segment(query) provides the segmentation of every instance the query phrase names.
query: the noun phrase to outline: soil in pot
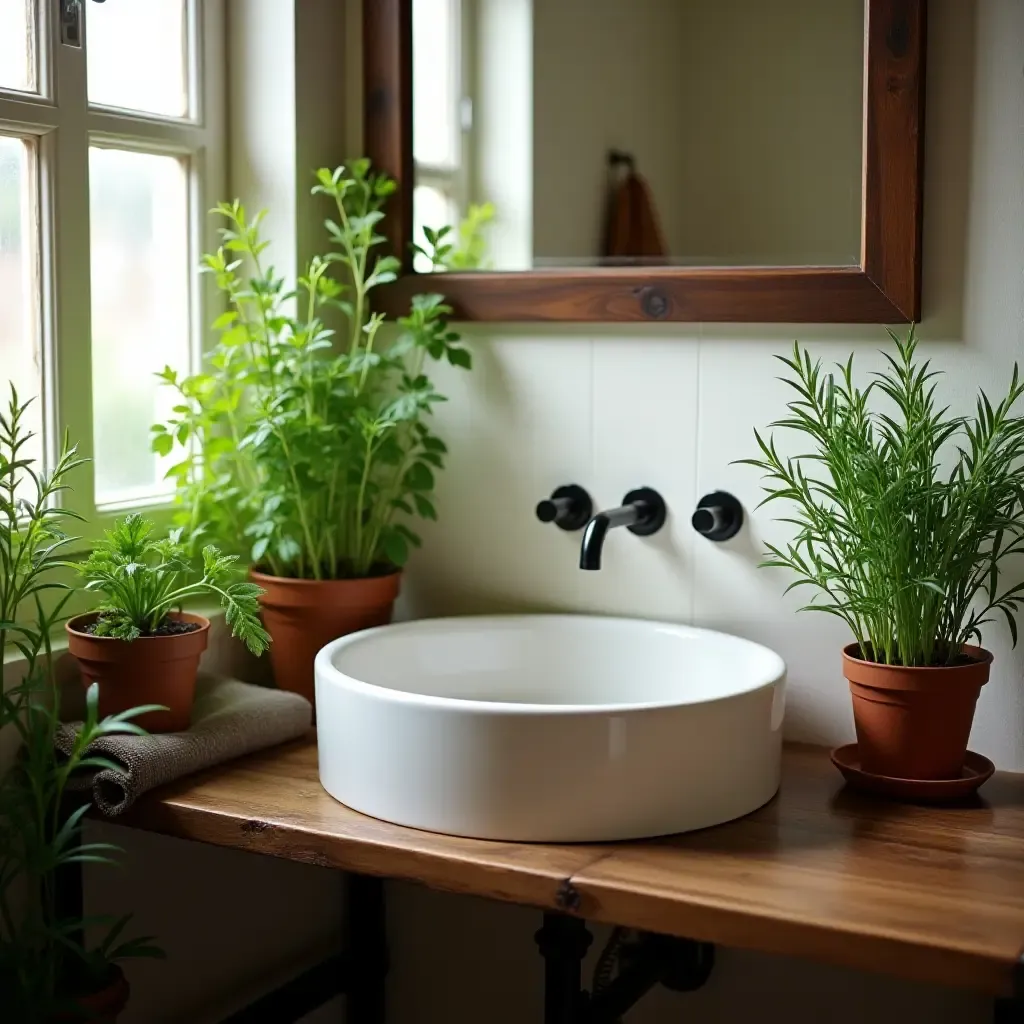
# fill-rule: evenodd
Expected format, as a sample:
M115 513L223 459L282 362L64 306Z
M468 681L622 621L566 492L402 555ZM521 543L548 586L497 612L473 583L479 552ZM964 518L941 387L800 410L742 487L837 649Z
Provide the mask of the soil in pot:
M74 997L72 1001L77 1009L61 1011L52 1017L53 1024L111 1024L116 1024L117 1018L126 1007L130 993L130 987L121 969L112 964L110 979L103 987L87 995Z
M173 636L196 631L202 628L198 622L190 622L167 618L154 631L142 634L140 638L154 637ZM98 619L82 626L80 631L95 636L100 624Z
M70 652L78 660L86 687L94 681L99 682L99 715L107 716L144 704L164 705L168 710L147 713L132 720L151 732L181 731L189 727L200 657L207 647L210 622L203 617L186 613L171 613L167 628L151 636L142 636L131 642L109 637L94 636L89 630L94 627L97 617L95 613L72 619L67 625Z
M400 589L401 572L392 571L365 578L315 581L272 576L253 570L250 577L266 591L260 598L265 626L272 638L270 656L277 686L299 694L314 702L314 659L320 649L338 637L367 628L388 624L392 618L394 602Z
M851 644L843 650L844 671L851 689L860 763L867 773L907 780L958 779L962 771L978 696L989 675L993 655L980 647L965 645L957 664L931 667L911 667L879 664L862 659L859 645Z

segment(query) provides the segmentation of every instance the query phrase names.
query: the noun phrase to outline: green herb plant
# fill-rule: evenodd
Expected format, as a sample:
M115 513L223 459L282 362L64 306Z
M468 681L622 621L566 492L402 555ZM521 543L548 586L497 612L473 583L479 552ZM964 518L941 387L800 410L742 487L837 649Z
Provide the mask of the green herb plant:
M410 526L410 517L437 518L431 494L447 448L427 425L433 407L443 400L425 371L426 360L446 360L455 367L470 368L470 354L447 324L451 310L437 294L417 295L395 331L372 306L373 290L396 279L400 260L377 252L385 240L378 230L387 198L396 184L360 159L347 167L319 170L313 192L331 202L332 215L325 223L331 248L310 260L294 294L266 261L259 214L250 219L240 203L221 204L216 212L226 222L219 250L204 257L204 269L213 276L230 307L213 325L221 334L206 372L182 379L168 368L161 377L180 394L171 422L153 427L153 448L164 455L178 447L183 458L171 469L182 508L179 520L191 536L204 536L273 575L316 580L377 575L401 566L420 539ZM339 337L329 324L332 317L345 323Z
M142 707L100 720L97 715L98 688L94 685L88 689L86 717L68 757L58 757L54 741L60 725L60 692L54 673L51 637L73 592L58 576L67 567L62 553L74 539L64 531L68 522L82 518L61 504L67 477L83 463L66 439L52 472L43 475L27 452L33 435L24 426L29 403L21 403L13 386L6 411L0 414L0 653L19 652L23 661L17 682L0 692L0 748L14 748L13 758L0 774L0 1000L13 1021L48 1022L57 1012L71 1012L72 996L96 990L109 980L113 962L127 957L164 955L147 937L120 941L128 918L63 918L56 894L56 872L72 864L110 863L118 848L106 843L81 843L81 820L89 804L69 812L66 799L69 780L79 771L112 767L106 759L89 753L90 744L104 735L143 733L130 719L154 707ZM96 947L86 947L81 934L86 925L109 929Z
M487 251L487 229L495 216L495 206L489 202L481 204L472 203L454 232L449 225L435 231L428 227L423 229L428 248L417 244L412 246L414 252L423 257L433 271L449 270L458 271L482 269L488 266Z
M202 572L194 572L180 527L165 538L153 538L153 525L137 512L116 523L78 568L87 590L104 595L94 633L129 641L157 632L171 611L180 608L184 601L203 596L214 596L225 610L225 620L236 637L242 640L253 654L261 655L271 642L259 619L258 596L264 592L258 585L237 579L236 555L222 555L214 545L207 545L202 552Z
M897 353L884 353L888 366L861 389L853 381L853 358L829 373L796 343L791 357L779 357L789 371L782 379L797 392L786 417L772 424L809 442L808 453L787 458L778 453L774 439L755 434L762 456L743 461L763 471L768 501L786 501L791 509L782 521L794 526L795 538L785 546L769 545L765 565L786 568L797 576L788 589L809 585L819 593L806 608L838 616L848 624L865 659L884 664L926 666L956 663L966 642L981 639L981 627L1001 613L1016 644L1016 618L1024 592L1024 584L999 585L1007 560L1024 552L1024 418L1015 410L1024 390L1016 365L1005 397L995 404L981 391L973 416L955 416L936 402L936 369L916 358L917 343L912 329L904 340L889 331Z

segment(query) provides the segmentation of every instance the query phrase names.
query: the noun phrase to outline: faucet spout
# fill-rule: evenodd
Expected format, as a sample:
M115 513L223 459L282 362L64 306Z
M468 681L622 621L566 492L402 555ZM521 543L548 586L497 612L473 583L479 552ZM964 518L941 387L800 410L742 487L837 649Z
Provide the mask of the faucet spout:
M598 513L587 524L582 540L579 566L584 570L600 570L604 541L609 530L624 526L634 533L643 536L649 535L661 528L666 518L665 502L657 492L649 488L642 488L628 493L619 507Z
M641 516L641 511L635 503L599 513L592 518L587 525L582 539L580 559L580 568L584 570L600 570L604 541L609 530L616 527L636 525Z

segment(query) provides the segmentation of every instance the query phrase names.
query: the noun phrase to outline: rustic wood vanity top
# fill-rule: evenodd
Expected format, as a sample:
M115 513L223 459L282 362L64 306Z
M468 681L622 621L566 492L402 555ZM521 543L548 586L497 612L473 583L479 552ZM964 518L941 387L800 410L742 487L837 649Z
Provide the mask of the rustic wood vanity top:
M846 789L822 749L795 745L786 748L781 794L767 806L739 821L697 833L651 841L597 845L535 845L458 839L390 825L353 812L326 795L318 781L313 737L190 778L144 797L120 823L174 836L368 874L418 881L432 887L575 913L590 920L627 925L733 946L811 958L933 982L961 985L996 994L1008 994L1024 943L1024 775L996 773L973 804L952 809L902 805L860 796Z

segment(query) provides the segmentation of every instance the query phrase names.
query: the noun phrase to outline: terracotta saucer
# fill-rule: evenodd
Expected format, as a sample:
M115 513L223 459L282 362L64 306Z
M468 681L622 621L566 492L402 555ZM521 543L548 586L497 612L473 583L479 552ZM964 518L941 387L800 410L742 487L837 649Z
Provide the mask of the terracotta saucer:
M965 798L978 790L991 776L996 768L988 758L973 752L967 752L962 773L958 778L935 780L912 780L889 777L866 772L860 766L857 743L852 743L835 748L831 753L832 762L850 785L860 790L900 799L924 802L950 802Z

